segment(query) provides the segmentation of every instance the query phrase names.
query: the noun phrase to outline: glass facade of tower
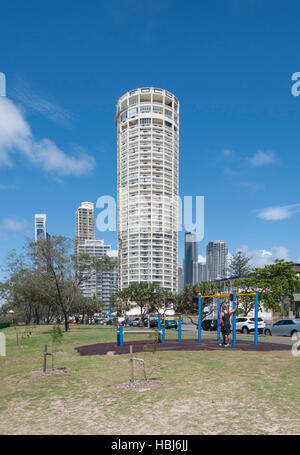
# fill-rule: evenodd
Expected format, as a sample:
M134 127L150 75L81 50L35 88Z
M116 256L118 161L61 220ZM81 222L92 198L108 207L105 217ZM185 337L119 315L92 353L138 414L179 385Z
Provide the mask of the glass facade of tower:
M184 285L191 283L197 282L197 273L198 253L197 234L194 232L185 232L185 244L184 267Z
M207 269L208 277L209 281L213 281L219 279L226 278L227 274L227 263L228 251L225 241L212 241L208 243L206 250L206 255Z

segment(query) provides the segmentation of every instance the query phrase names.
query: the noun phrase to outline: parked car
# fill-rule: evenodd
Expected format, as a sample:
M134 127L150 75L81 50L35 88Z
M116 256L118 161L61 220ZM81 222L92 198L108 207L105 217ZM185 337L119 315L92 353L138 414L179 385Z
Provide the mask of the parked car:
M280 320L273 324L269 324L265 326L264 330L264 334L267 335L291 336L295 333L300 332L300 321L299 317L294 319L286 319Z
M202 329L208 331L216 331L217 329L217 319L204 319L201 324ZM198 326L197 327L198 329Z
M236 331L238 331L241 333L247 333L254 332L255 328L255 318L253 317L237 317L236 320ZM258 333L263 334L265 326L264 320L260 317L258 317Z
M150 318L150 328L158 327L158 318ZM144 319L144 326L147 327L148 327L148 318Z
M177 329L177 321L175 320L170 319L166 319L164 322L165 326L166 329L170 329L174 328Z
M105 318L95 318L95 323L101 325L103 325L105 320Z
M132 325L133 327L137 327L138 326L140 322L140 318L136 318L132 320Z

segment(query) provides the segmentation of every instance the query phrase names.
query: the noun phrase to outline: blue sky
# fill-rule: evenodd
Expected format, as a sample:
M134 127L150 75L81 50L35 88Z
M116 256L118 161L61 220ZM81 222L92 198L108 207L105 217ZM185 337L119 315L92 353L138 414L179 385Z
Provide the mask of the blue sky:
M115 110L117 99L128 90L144 86L157 86L172 91L180 100L180 195L205 195L205 235L199 246L199 254L205 257L205 246L209 240L225 240L232 254L239 248L246 250L257 264L264 264L279 256L300 262L299 228L300 214L300 196L299 191L300 97L291 96L292 74L300 70L299 2L251 0L169 1L116 1L112 3L88 0L84 2L32 0L28 2L12 1L1 6L0 31L0 72L5 73L7 82L7 99L0 98L0 263L4 263L7 253L13 248L20 248L26 235L33 236L34 213L47 213L49 233L75 237L75 211L82 201L96 201L100 195L117 195L116 179L117 173ZM117 234L96 232L97 236L117 248ZM183 234L180 234L179 262L183 262Z

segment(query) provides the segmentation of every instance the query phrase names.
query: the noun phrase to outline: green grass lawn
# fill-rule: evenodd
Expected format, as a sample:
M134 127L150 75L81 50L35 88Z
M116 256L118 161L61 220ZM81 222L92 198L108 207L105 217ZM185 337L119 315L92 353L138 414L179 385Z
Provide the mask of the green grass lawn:
M294 358L290 351L265 352L225 351L176 352L172 351L138 354L145 359L147 373L151 379L163 381L162 387L131 391L118 387L129 380L129 355L119 356L81 356L73 349L79 346L101 342L115 341L115 328L96 326L76 326L63 336L63 343L58 347L54 367L68 369L67 373L48 376L39 376L34 373L42 371L44 343L51 346L50 327L42 326L34 328L31 337L23 341L23 347L16 347L16 331L13 327L3 331L7 338L7 356L0 358L0 434L176 434L300 434L300 357ZM143 379L143 369L136 367L136 379ZM131 335L125 340L134 339L142 335ZM177 335L167 332L167 337ZM51 368L50 355L47 364Z

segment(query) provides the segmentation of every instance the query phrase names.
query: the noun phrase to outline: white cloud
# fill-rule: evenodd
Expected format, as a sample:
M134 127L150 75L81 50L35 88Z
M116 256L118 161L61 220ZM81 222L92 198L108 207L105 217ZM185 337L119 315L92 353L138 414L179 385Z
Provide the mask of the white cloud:
M64 126L68 126L70 121L73 116L70 112L65 109L63 109L57 105L46 100L35 94L25 82L19 79L17 83L17 87L13 91L13 96L19 101L26 106L42 115L51 120Z
M298 203L294 204L282 206L277 206L266 208L259 210L256 211L257 215L258 218L269 221L276 221L285 219L290 217L299 212L300 212L300 204Z
M226 167L225 169L224 167L223 173L228 176L234 178L234 177L238 177L240 174L241 173L233 169Z
M249 250L248 245L240 245L242 246L236 250L238 251L242 251L249 257L251 257L251 265L255 267L264 267L265 265L272 264L275 259L279 259L290 260L289 253L287 248L283 246L275 246L271 248L271 250L262 249L260 250Z
M203 255L198 255L198 262L203 263L207 262L206 261L206 257L202 256Z
M117 258L118 256L118 250L108 250L107 252L107 256L111 258Z
M80 175L85 174L92 170L95 165L95 161L94 157L85 153L80 153L77 157L67 155L63 150L59 149L53 141L47 138L37 141L34 138L27 122L26 122L20 109L13 104L8 98L0 97L0 165L13 166L12 155L17 152L25 156L33 163L39 166L44 170L49 172L53 172L61 176L66 175Z
M3 219L1 227L6 230L14 231L16 232L21 231L27 228L28 226L28 221L25 219L19 219L21 220L9 218L4 218L6 219Z
M249 159L251 164L256 167L265 165L269 164L273 164L276 162L274 153L270 151L265 151L259 150L250 158Z
M226 158L232 158L235 154L235 152L231 150L227 149L224 149L222 152L222 156Z

